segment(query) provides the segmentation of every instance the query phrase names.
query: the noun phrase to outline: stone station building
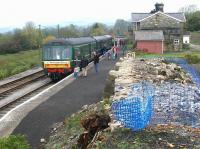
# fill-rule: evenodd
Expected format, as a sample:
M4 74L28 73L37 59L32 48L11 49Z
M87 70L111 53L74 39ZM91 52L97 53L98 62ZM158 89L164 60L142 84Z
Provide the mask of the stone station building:
M163 53L163 49L168 50L168 49L177 51L181 49L183 44L184 24L186 21L184 13L180 12L174 13L165 13L163 9L164 8L164 4L155 3L155 9L153 10L149 13L132 13L132 16L133 40L136 47L137 48L141 50L146 50L147 52L156 53ZM144 36L138 34L144 34L144 30L148 39L147 42L156 47L154 52L151 48L149 50L148 46L145 46L146 42L143 42L144 46L141 46L141 42L138 41L137 36ZM164 42L163 46L160 46L157 41L156 43L154 38L150 39L149 38L150 36L154 37L156 36L150 34L154 33L155 34L157 32L162 32L162 33L164 37L163 43ZM155 37L158 38L160 37ZM159 40L161 43L160 39Z

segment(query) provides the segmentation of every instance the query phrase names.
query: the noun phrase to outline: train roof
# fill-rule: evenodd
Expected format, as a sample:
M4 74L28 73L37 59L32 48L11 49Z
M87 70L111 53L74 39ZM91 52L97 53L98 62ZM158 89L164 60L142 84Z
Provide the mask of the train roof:
M102 36L93 36L94 39L98 41L103 41L104 40L111 39L113 37L109 35L104 35Z
M83 44L90 43L91 42L95 42L95 40L91 37L82 37L78 38L69 38L65 39L68 40L70 44L74 45Z
M64 38L56 39L51 41L44 45L57 45L61 44L68 45L77 45L89 43L98 41L102 41L105 40L110 39L113 37L109 35L105 35L103 36L99 36L87 37L71 38Z
M111 39L113 37L110 35L104 35L107 39Z
M115 40L128 40L128 38L124 36L118 36L113 39Z
M47 43L46 45L55 45L59 43L61 44L70 45L77 45L84 44L92 42L96 42L94 41L96 40L91 37L81 37L77 38L62 38L53 40Z

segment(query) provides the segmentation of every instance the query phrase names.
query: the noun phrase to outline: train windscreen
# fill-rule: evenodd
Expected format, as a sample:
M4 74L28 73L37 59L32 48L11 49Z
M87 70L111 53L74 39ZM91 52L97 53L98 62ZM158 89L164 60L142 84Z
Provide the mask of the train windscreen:
M43 60L64 60L71 59L71 47L61 46L46 46L45 48L44 46L43 53Z

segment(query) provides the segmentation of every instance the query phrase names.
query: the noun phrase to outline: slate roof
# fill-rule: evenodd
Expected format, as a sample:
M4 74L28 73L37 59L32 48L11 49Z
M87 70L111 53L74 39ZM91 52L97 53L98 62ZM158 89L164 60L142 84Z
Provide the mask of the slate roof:
M157 31L154 30L150 31L146 31L142 30L144 31L135 31L135 40L138 41L160 41L164 40L164 38L163 31L157 30L159 31L155 30Z
M166 14L178 19L184 22L186 22L186 19L184 13L180 12L181 13L166 13Z
M151 13L132 13L132 17L131 15L132 19L132 22L140 22L141 20L146 18L152 15L154 15ZM162 13L168 15L181 21L182 22L186 22L185 16L184 13L180 12L181 13L177 12L179 13L169 13L158 12L154 13L154 14L159 13Z

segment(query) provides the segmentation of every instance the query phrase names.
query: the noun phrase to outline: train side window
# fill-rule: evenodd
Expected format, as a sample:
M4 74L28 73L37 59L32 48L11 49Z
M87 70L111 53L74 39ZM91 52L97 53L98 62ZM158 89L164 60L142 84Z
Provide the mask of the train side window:
M80 57L81 53L80 48L75 48L75 59L80 59Z
M61 58L61 52L59 48L60 47L53 47L52 50L53 56L52 54L53 58L52 56L53 60L60 60Z
M52 58L52 53L53 55L51 48L49 47L45 47L43 50L43 58L44 60L48 60Z
M67 59L71 58L71 48L69 47L65 47L62 51L62 59Z

